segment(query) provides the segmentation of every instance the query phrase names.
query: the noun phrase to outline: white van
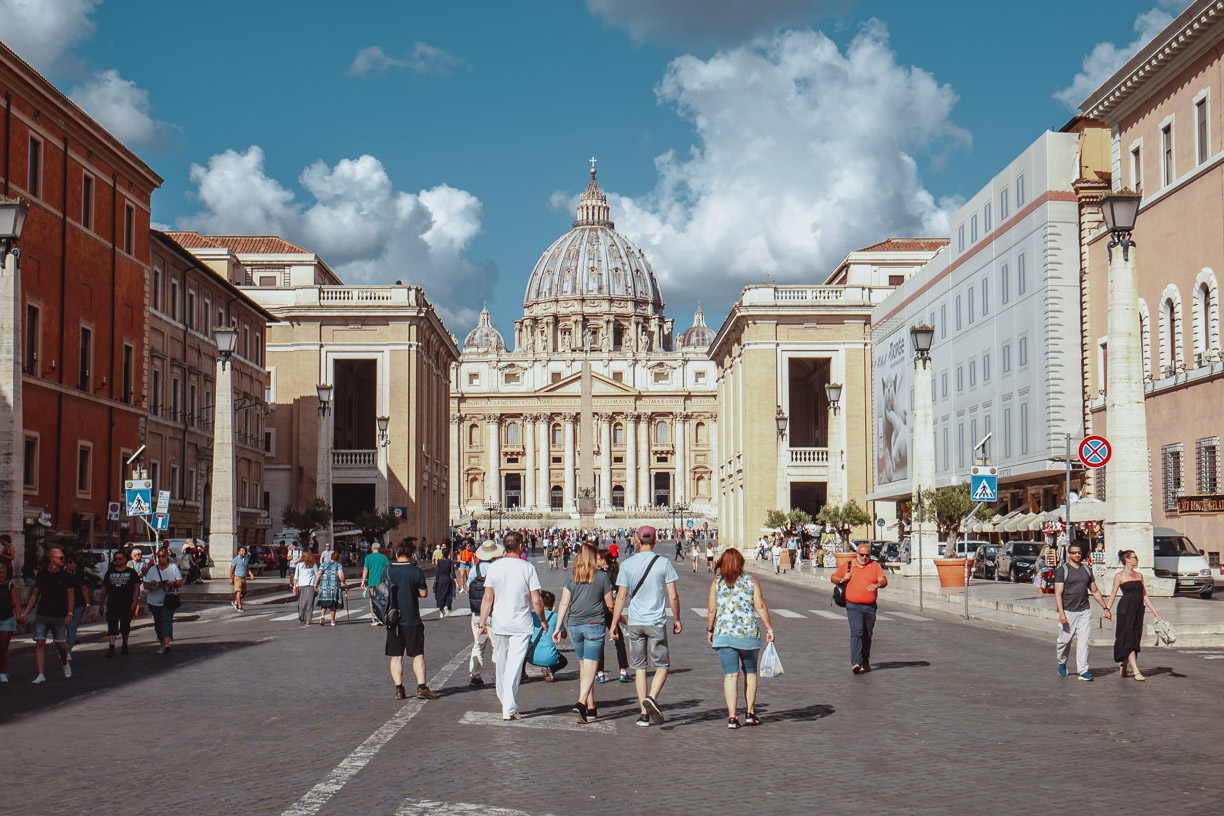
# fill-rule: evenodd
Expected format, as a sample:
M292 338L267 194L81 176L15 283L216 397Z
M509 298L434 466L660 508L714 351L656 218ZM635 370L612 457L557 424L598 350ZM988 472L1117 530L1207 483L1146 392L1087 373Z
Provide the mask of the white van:
M1154 573L1157 577L1176 579L1175 593L1196 594L1205 599L1210 599L1214 591L1214 579L1206 559L1188 537L1173 529L1164 527L1154 527Z

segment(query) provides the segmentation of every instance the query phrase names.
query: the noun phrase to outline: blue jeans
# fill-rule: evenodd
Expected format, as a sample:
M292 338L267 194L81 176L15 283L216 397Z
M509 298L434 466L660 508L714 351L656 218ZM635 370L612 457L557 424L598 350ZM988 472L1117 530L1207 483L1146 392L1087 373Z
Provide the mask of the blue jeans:
M165 638L170 640L173 636L173 610L169 609L164 606L150 605L148 607L152 617L155 630L155 636L159 639Z
M77 630L82 620L84 612L84 606L80 605L75 605L72 614L72 621L67 626L66 647L69 652L71 652L76 642Z
M738 674L742 667L743 672L750 675L758 673L757 665L758 649L739 649L727 646L715 648L715 650L719 657L724 675L733 675Z
M595 624L582 624L575 626L569 626L568 631L575 652L576 660L585 660L598 661L602 654L604 642L607 632L606 626L600 622Z
M851 635L851 665L861 665L870 663L870 655L873 632L877 614L876 605L862 604L847 602L846 609Z

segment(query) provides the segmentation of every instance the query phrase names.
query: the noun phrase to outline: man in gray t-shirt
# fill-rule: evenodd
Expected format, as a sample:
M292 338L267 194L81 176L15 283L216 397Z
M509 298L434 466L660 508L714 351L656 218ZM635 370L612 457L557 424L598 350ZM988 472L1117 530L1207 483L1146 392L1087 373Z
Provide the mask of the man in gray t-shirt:
M1080 680L1093 681L1089 666L1089 641L1091 622L1090 594L1101 604L1106 618L1111 618L1111 612L1096 585L1091 568L1083 564L1083 549L1081 544L1072 544L1068 549L1068 561L1055 570L1054 581L1054 591L1060 626L1057 640L1058 672L1060 676L1067 676L1067 662L1070 652L1072 639L1076 638L1077 675Z
M618 631L622 614L628 606L628 637L630 668L635 669L635 685L641 713L636 725L645 727L662 724L665 720L656 700L666 680L670 663L665 612L669 602L674 618L672 632L681 634L680 607L676 585L678 576L670 559L655 553L656 533L654 527L644 526L637 531L639 552L622 562L617 579L618 591L612 615L612 631ZM649 668L656 669L648 695L646 674Z

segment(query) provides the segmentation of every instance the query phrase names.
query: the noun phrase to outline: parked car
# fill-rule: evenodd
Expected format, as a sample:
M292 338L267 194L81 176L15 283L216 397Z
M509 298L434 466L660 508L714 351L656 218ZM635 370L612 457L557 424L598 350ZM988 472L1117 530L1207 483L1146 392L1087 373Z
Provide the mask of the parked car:
M995 580L1009 580L1014 583L1026 580L1031 580L1036 569L1042 545L1038 542L1022 541L1014 541L1006 544L1004 548L995 556Z
M82 555L88 562L87 569L95 575L101 580L109 568L113 555L118 550L112 549L93 549L82 551Z
M1206 559L1187 536L1171 528L1157 527L1153 529L1154 537L1154 574L1158 577L1176 579L1175 593L1198 594L1201 598L1210 599L1214 591L1214 579Z
M963 539L957 538L954 556L946 555L946 542L940 542L939 547L939 556L947 558L968 558L978 547L991 543L985 540Z
M272 567L275 563L275 553L272 547L265 545L253 545L249 550L249 562L261 565L265 567Z
M898 563L900 554L900 547L897 542L873 540L874 541L862 542L870 545L872 558L876 561L882 564L889 563Z
M978 547L974 553L972 576L987 579L996 578L996 569L995 558L1001 550L1000 544L983 544Z

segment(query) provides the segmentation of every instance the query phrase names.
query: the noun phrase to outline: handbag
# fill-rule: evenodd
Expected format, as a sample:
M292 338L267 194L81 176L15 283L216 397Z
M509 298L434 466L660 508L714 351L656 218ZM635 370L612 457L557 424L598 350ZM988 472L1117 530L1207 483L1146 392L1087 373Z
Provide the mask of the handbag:
M847 603L846 596L846 588L844 583L834 585L832 597L833 602L837 607L845 608Z
M179 609L182 602L177 588L172 588L168 587L164 589L165 595L163 602L164 607L172 611ZM159 580L164 583L164 579L159 565L158 570Z
M1154 628L1157 640L1155 645L1162 645L1170 646L1176 642L1176 636L1172 634L1170 625L1164 619L1154 622Z

